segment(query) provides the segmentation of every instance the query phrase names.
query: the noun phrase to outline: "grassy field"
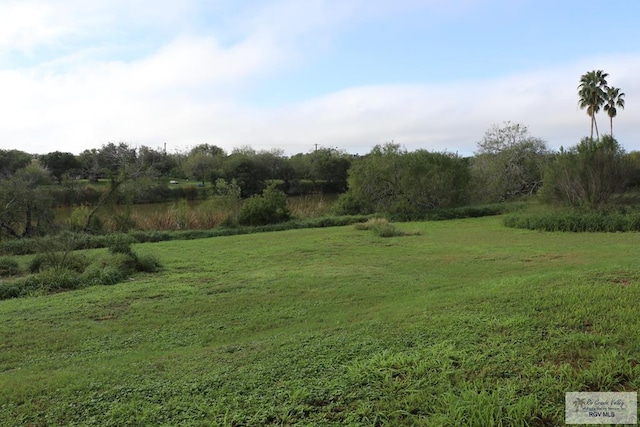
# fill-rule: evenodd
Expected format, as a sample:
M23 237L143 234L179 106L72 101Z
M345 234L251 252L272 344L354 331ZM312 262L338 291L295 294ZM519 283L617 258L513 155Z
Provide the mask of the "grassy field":
M539 426L563 425L565 391L637 391L640 387L640 267L640 234L605 234L545 233L504 228L499 217L463 220L398 224L398 228L413 235L385 238L349 226L135 245L135 251L156 255L165 267L160 274L136 276L124 284L0 302L0 425L42 426L308 425Z

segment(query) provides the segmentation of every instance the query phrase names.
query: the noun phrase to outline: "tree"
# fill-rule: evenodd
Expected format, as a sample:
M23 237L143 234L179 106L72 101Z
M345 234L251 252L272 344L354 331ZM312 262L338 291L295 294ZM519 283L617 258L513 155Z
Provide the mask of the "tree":
M311 159L309 154L301 153L297 153L297 154L290 156L287 161L292 171L293 178L294 180L311 179Z
M255 155L246 154L246 152L235 152L226 158L224 165L225 173L225 177L228 181L235 180L241 189L242 197L248 197L262 193L266 186L266 182L269 177L269 171L265 165L261 162L257 161Z
M32 159L32 155L18 150L0 150L0 178L12 176L16 171L29 165Z
M212 177L210 176L217 164L216 159L208 154L202 153L195 153L188 156L184 163L183 167L189 176L198 180L204 185L207 179Z
M85 231L92 231L92 225L95 216L102 207L116 195L120 188L132 183L153 173L153 169L148 165L144 165L139 160L135 148L130 147L127 143L120 142L119 144L109 143L105 145L98 151L90 153L91 163L95 165L96 162L100 165L102 172L109 180L109 187L107 191L103 192L96 204L87 216L84 228Z
M64 176L69 175L80 169L81 165L79 161L72 153L55 151L42 156L41 159L42 164L48 169L53 177L61 184Z
M226 155L223 149L219 147L206 144L200 144L192 149L184 162L183 167L186 173L192 177L201 181L203 185L208 178L212 183L222 176L222 167L223 161Z
M282 149L277 148L270 150L263 150L257 153L253 156L258 163L261 164L261 168L267 171L267 178L271 180L285 179L285 169L286 158Z
M99 150L95 149L87 149L80 153L78 157L80 164L81 173L83 177L87 179L89 183L94 183L98 182L98 179L102 176L102 172L99 158L100 154Z
M617 108L624 109L625 105L625 99L624 101L625 94L621 92L619 88L613 87L606 87L605 98L604 111L606 111L610 119L610 135L613 136L613 118L617 116Z
M127 169L127 166L135 165L137 160L137 153L135 148L131 147L126 143L122 142L117 144L113 143L108 143L101 148L98 153L98 161L102 172L105 177L109 179L112 183L121 178L123 171Z
M349 191L343 198L350 199L349 204L359 207L361 213L372 213L377 212L400 216L406 218L418 218L431 209L458 206L466 202L469 179L469 171L467 162L456 155L448 153L434 153L423 150L408 152L397 144L389 143L382 146L378 145L367 155L355 160L349 172Z
M349 155L337 149L331 148L320 148L309 154L311 161L311 166L310 173L314 182L318 181L324 181L324 187L339 193L344 192L347 188L348 171L351 165L351 159Z
M544 176L545 184L542 192L543 198L547 201L570 205L576 207L598 208L607 204L614 194L623 192L631 178L631 171L629 165L630 158L625 154L624 150L614 138L609 135L605 135L600 139L583 138L579 144L567 150L562 149L550 164Z
M34 160L28 165L18 170L9 178L2 181L0 187L0 233L15 238L31 237L44 231L53 222L53 216L51 208L51 200L42 184L49 183L49 173L39 162Z
M607 83L606 79L609 75L601 70L593 70L582 75L578 86L579 104L580 109L585 109L591 120L591 127L590 138L593 139L593 131L595 126L596 133L596 137L599 138L598 130L595 116L599 111L605 101Z
M163 151L154 149L143 145L138 148L137 153L138 160L144 168L156 171L158 175L164 176L168 176L171 170L175 168L177 164L174 157L169 155Z
M482 202L496 202L508 200L518 196L534 194L542 185L544 172L549 153L545 142L538 138L531 136L526 126L516 123L507 122L502 126L495 125L485 132L483 139L478 144L478 151L472 160L471 171L475 200Z

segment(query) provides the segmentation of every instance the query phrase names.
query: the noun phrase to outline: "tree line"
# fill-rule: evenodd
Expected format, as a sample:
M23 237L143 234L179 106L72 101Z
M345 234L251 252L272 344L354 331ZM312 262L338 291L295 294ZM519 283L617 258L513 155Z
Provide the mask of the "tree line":
M218 146L207 144L197 145L189 151L171 153L145 146L135 148L126 143L108 143L98 149L88 149L77 155L70 153L57 151L42 155L33 155L17 150L0 150L0 179L6 179L32 162L36 162L48 171L51 177L59 184L71 180L85 179L90 183L96 183L100 179L113 179L125 169L144 171L147 176L156 177L170 177L177 180L189 179L203 183L214 182L220 178L237 180L246 196L261 192L264 182L271 180L281 180L288 186L293 186L301 180L330 183L334 192L342 192L346 187L347 172L354 156L333 148L320 148L308 153L300 153L290 157L285 156L282 150L256 151L249 147L236 148L230 154Z
M336 205L336 213L347 214L385 213L405 218L419 218L430 210L475 204L503 202L536 195L546 202L596 210L613 203L633 203L632 191L640 182L640 152L627 153L613 136L613 119L624 106L624 93L606 83L607 73L597 69L582 76L578 86L578 105L586 110L590 120L591 135L572 147L555 151L549 149L545 141L531 135L524 124L507 122L490 127L477 144L477 150L473 156L463 157L448 152L408 151L398 144L390 143L375 146L370 153L361 156L351 155L334 148L321 148L287 157L281 150L257 151L249 147L238 148L228 153L215 145L201 144L186 152L169 153L144 146L135 148L125 143L109 143L98 149L85 150L78 155L58 151L38 156L15 150L0 150L0 230L4 236L15 238L40 233L52 220L52 181L65 188L87 190L87 184L107 180L106 190L97 193L86 225L102 205L116 196L130 204L137 194L167 192L169 179L190 180L196 185L214 184L212 192L231 184L243 199L261 194L270 182L278 182L278 190L286 194L298 194L312 191L342 193ZM606 112L610 120L610 133L600 136L595 115L602 110Z

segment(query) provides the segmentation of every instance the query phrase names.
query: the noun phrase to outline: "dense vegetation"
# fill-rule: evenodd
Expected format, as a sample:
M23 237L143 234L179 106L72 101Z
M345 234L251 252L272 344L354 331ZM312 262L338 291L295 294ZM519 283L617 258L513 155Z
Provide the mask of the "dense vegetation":
M425 219L442 209L449 209L472 205L538 198L549 205L601 211L633 207L640 178L640 153L629 153L609 134L597 139L585 138L575 146L552 153L543 141L531 136L524 125L507 123L503 127L493 126L478 144L479 150L475 157L463 158L453 154L418 150L410 153L397 144L378 145L365 156L348 156L330 149L287 158L271 153L251 153L247 150L226 155L219 149L209 155L202 145L196 153L183 159L183 168L193 168L189 181L173 180L171 175L162 175L167 159L159 166L147 158L153 150L146 149L132 150L126 144L108 145L96 153L90 168L70 169L63 173L43 157L33 156L18 152L0 152L0 239L17 239L55 233L65 230L82 231L97 234L114 231L208 229L218 226L261 225L288 220L296 215L285 195L343 193L332 210L324 208L320 214L383 214L396 219ZM135 218L134 204L173 201L175 206L160 217ZM68 206L75 211L63 221L57 220L54 209L58 206ZM185 203L194 200L204 201L195 212ZM97 167L103 157L121 159ZM198 159L202 162L198 170L189 164ZM207 157L211 162L206 170L203 157ZM115 153L110 157L102 154L104 150Z
M169 153L144 146L135 149L124 143L109 143L98 149L88 149L78 155L59 152L36 156L16 150L0 150L0 239L19 239L71 230L96 234L145 229L178 230L187 228L210 229L218 226L263 225L287 221L297 214L290 209L286 195L342 193L332 212L339 215L382 214L395 219L426 219L436 211L470 205L510 201L538 196L547 204L591 211L608 211L635 206L635 196L640 180L640 153L627 153L613 135L613 119L625 105L624 93L607 83L608 74L598 69L582 75L578 86L579 107L585 109L590 119L591 133L576 145L556 152L549 150L545 141L530 135L526 126L509 122L491 127L478 143L478 152L467 159L451 153L430 152L422 149L410 153L394 142L376 146L365 156L349 155L336 149L321 148L287 157L279 150L257 152L249 147L242 147L227 153L219 147L203 143L184 153ZM196 199L207 200L200 208L195 221L189 221L185 202L176 204L169 219L158 219L149 227L132 217L132 204ZM57 222L52 209L57 206L76 207L70 219L64 223ZM595 116L603 109L610 119L610 133L600 136ZM105 213L107 207L115 204L126 208Z

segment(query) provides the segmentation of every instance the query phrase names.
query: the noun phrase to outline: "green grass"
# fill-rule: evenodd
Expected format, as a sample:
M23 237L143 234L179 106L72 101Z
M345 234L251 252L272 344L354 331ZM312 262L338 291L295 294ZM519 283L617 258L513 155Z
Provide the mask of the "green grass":
M399 425L446 426L515 425L550 426L563 424L565 391L637 391L640 385L640 319L637 302L640 298L639 237L637 233L562 234L504 228L500 217L448 221L395 224L406 236L383 238L350 226L134 245L134 250L155 255L165 268L159 273L135 276L133 280L110 287L99 286L51 295L0 301L0 425L56 426L235 425Z

